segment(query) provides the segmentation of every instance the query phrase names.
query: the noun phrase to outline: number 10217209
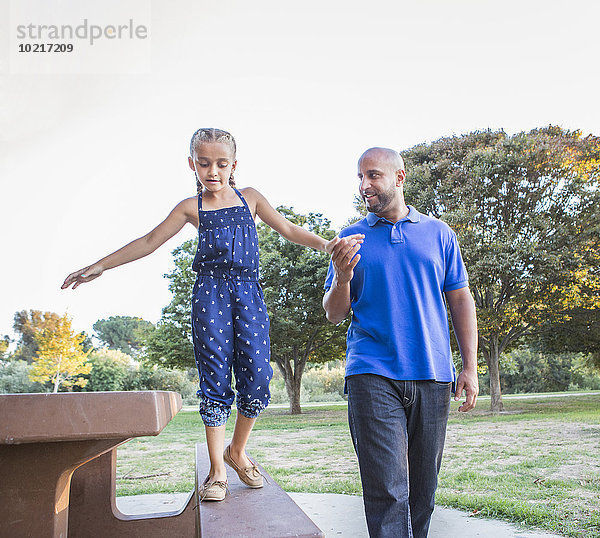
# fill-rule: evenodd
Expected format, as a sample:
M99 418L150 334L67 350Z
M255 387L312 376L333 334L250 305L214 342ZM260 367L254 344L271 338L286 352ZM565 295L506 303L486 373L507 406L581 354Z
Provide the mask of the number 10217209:
M48 53L52 52L65 53L69 53L73 51L74 47L72 43L67 44L61 43L22 43L18 45L18 51L26 53Z

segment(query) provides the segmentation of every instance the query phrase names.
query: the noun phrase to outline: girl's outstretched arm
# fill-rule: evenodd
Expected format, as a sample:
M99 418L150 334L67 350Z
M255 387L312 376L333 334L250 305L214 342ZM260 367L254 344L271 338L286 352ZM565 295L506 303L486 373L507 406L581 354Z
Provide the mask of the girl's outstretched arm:
M195 223L197 219L197 197L192 197L182 201L172 210L165 220L147 234L129 243L118 250L94 263L67 276L61 288L65 289L73 285L73 289L83 283L92 281L100 276L104 271L141 258L153 252L160 246L180 231L187 222Z
M339 241L339 236L329 241L291 222L273 208L264 196L255 189L251 188L245 188L243 193L249 203L255 207L255 214L266 224L276 231L286 239L294 243L331 253L334 247ZM364 235L359 234L345 238L356 243L362 243Z

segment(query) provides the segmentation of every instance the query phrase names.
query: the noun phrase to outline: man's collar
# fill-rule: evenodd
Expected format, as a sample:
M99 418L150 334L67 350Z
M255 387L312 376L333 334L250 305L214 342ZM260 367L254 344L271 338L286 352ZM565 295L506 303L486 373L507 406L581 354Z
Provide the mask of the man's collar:
M387 220L380 217L378 217L375 213L369 212L366 217L367 222L371 227L375 225L380 220Z
M413 223L419 222L421 216L419 212L412 206L408 204L409 211L408 215L400 220L408 220ZM382 217L377 216L375 213L369 212L366 217L367 222L371 227L381 220L385 222L391 222L386 219Z

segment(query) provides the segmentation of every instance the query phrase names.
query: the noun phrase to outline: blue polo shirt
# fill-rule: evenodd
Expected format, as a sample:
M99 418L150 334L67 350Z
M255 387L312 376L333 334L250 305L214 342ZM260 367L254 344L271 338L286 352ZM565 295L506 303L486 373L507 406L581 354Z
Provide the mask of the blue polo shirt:
M449 226L437 219L421 214L413 206L409 206L409 214L397 223L393 223L372 213L359 222L342 230L341 237L359 233L366 234L360 250L361 257L356 267L350 285L352 320L347 335L347 349L346 376L367 373L375 374L396 380L433 380L448 382L455 380L455 371L451 355L448 322L444 292L458 289L468 286L468 277L462 260L456 235ZM324 289L329 290L333 279L333 267L331 262Z

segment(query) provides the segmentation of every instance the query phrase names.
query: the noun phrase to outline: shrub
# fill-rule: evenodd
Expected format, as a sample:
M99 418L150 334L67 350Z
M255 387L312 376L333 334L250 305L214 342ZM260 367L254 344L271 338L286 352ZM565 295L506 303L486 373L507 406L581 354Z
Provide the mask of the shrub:
M197 401L196 392L198 388L198 377L195 369L189 369L185 371L174 369L169 369L158 367L149 367L143 364L136 364L129 369L127 376L124 382L124 390L162 390L178 392L182 395L183 402L187 405L194 405Z
M41 384L37 382L32 382L29 378L29 371L32 366L25 361L19 360L11 362L0 361L0 393L20 393L43 392L47 392L46 388Z
M89 361L92 365L92 369L88 377L87 391L118 391L123 390L128 373L133 361L130 356L120 351L103 348L90 353Z
M279 372L274 370L274 374L269 386L271 397L271 404L278 404L289 403L289 400L285 386L285 383L283 378Z
M510 351L504 354L501 359L501 370L500 377L503 394L555 392L571 390L595 390L600 389L600 373L592 367L584 354L567 352L559 353L553 353L541 352L525 346ZM489 377L487 373L480 376L480 394L489 394Z
M339 401L344 400L345 366L338 361L333 361L323 365L315 366L305 372L302 380L302 384L307 394L306 402Z

